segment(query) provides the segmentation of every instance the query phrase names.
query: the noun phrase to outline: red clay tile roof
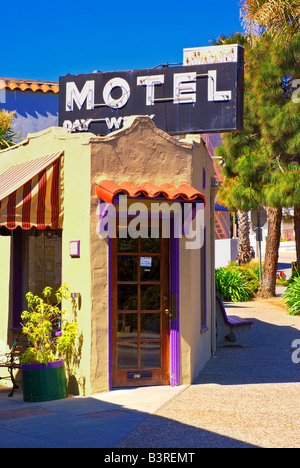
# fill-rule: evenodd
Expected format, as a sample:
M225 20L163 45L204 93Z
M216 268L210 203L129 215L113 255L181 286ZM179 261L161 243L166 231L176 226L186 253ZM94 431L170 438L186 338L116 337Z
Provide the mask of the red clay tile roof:
M57 94L59 91L59 82L51 82L31 80L32 81L21 79L0 78L0 89L6 88L12 90L29 91L36 92L38 91L46 93L52 93Z
M123 182L118 185L111 181L105 180L97 184L96 191L98 198L112 204L114 199L117 195L126 195L132 198L135 198L140 196L153 199L159 197L164 198L170 201L176 200L193 201L198 201L200 200L206 203L205 196L197 190L186 184L182 184L177 188L166 182L158 187L148 182L145 182L137 186L129 182Z

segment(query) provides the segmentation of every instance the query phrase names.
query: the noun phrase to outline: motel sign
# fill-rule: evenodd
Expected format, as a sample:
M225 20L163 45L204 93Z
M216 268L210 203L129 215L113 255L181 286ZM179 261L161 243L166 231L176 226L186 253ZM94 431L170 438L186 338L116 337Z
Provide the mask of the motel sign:
M192 58L185 58L184 66L178 67L165 66L160 69L156 68L140 70L70 75L60 78L59 125L72 132L87 131L101 135L105 135L122 127L128 118L133 115L146 115L152 118L156 125L169 134L222 132L242 130L243 114L243 73L244 61L243 48L239 46L229 46L232 54L224 57L223 48L214 47L214 51L219 51L219 56L208 55L204 47L199 64L191 55L190 49L187 50Z

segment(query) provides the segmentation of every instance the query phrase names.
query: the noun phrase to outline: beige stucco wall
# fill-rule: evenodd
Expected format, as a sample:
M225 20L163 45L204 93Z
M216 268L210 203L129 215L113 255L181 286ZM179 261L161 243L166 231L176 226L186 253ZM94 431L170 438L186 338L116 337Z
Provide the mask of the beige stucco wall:
M148 117L137 117L128 122L125 128L106 137L92 138L91 145L91 184L92 188L91 201L91 268L94 273L92 277L92 339L91 362L91 374L92 388L94 392L108 390L108 360L109 346L107 330L109 325L108 306L108 242L98 238L96 232L98 218L96 214L98 203L95 189L98 182L107 179L119 183L126 180L138 185L146 181L158 185L167 182L177 186L183 183L189 184L191 180L192 164L192 145L188 143L180 144L175 139L158 129Z
M210 192L210 179L213 175L212 162L202 142L194 143L190 141L180 142L158 129L148 117L137 117L128 122L126 127L106 137L97 137L91 134L68 134L63 128L52 128L32 135L22 144L0 153L0 173L13 164L64 150L64 214L62 260L62 280L70 285L71 292L80 293L82 300L63 304L77 320L79 327L79 339L73 361L68 367L71 377L71 391L84 395L108 390L109 352L109 320L108 241L97 237L98 203L95 188L100 181L108 179L118 183L126 180L136 184L148 182L158 185L167 182L176 186L186 183L193 186L205 195L207 201L204 216L207 233L207 313L209 330L201 333L200 252L185 249L185 239L180 239L180 333L181 383L190 383L211 356L213 330L211 314L213 307L210 278L214 275L210 263L210 254L213 250L212 238L213 215ZM0 269L0 287L3 306L0 315L0 346L7 343L6 333L9 328L9 288L10 238L0 237L0 255L3 260ZM70 258L69 245L70 240L80 240L80 258ZM203 167L206 167L206 188L203 189Z
M211 341L212 331L211 326L213 322L211 318L212 303L211 298L211 282L210 251L212 247L210 240L211 234L211 217L210 190L213 173L213 164L203 143L188 141L180 142L155 127L152 121L145 117L138 117L125 128L106 137L91 140L92 150L91 174L92 178L91 229L91 269L97 273L92 278L92 328L93 332L92 349L92 386L95 391L107 390L108 380L102 365L108 366L109 345L107 336L108 322L108 275L101 276L108 264L108 248L106 242L97 238L96 233L97 218L95 215L98 204L94 189L101 180L110 180L116 182L129 181L137 185L143 182L150 182L157 186L166 182L176 186L187 183L205 194L207 202L205 213L205 223L207 230L207 310L208 330L201 333L200 270L200 251L185 249L185 239L180 239L180 333L181 383L191 383L197 374L210 358L212 345ZM206 170L206 188L203 190L203 166Z
M200 250L186 250L186 238L181 239L180 244L180 348L181 384L191 384L210 358L214 347L212 340L215 333L214 318L214 295L212 289L212 285L214 281L214 264L212 254L214 250L213 238L214 234L214 205L211 198L211 181L214 174L212 161L202 141L197 138L198 142L194 140L192 155L192 168L190 184L204 194L206 199L206 205L203 215L203 222L206 229L206 306L207 328L201 329L201 322L201 263ZM205 189L203 185L203 167L206 172ZM190 136L187 141L193 141L195 137Z

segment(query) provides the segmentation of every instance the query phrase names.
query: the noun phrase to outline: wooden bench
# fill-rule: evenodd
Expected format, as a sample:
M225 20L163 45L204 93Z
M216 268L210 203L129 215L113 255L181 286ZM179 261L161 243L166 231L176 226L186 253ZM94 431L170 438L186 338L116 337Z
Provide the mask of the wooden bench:
M252 329L254 322L250 320L246 320L234 315L227 315L222 299L216 294L216 323L217 347L230 346L244 346L248 344L249 334Z
M0 368L7 368L9 373L9 377L0 377L0 380L6 379L10 378L12 383L13 387L11 391L8 396L9 397L13 396L15 390L19 388L16 381L14 374L14 370L19 370L21 367L20 359L21 355L25 352L28 347L28 344L25 337L19 336L15 340L10 352L2 354L0 352Z

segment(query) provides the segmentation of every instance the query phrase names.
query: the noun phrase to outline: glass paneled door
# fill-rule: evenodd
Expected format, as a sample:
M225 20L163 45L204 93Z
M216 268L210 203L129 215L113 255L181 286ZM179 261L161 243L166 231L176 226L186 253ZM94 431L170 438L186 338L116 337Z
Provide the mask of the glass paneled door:
M169 307L169 240L161 238L141 238L133 239L129 237L124 238L124 232L120 234L123 229L118 228L118 239L113 239L112 272L112 369L113 375L112 379L113 387L127 386L160 385L169 384L169 320L170 316Z

